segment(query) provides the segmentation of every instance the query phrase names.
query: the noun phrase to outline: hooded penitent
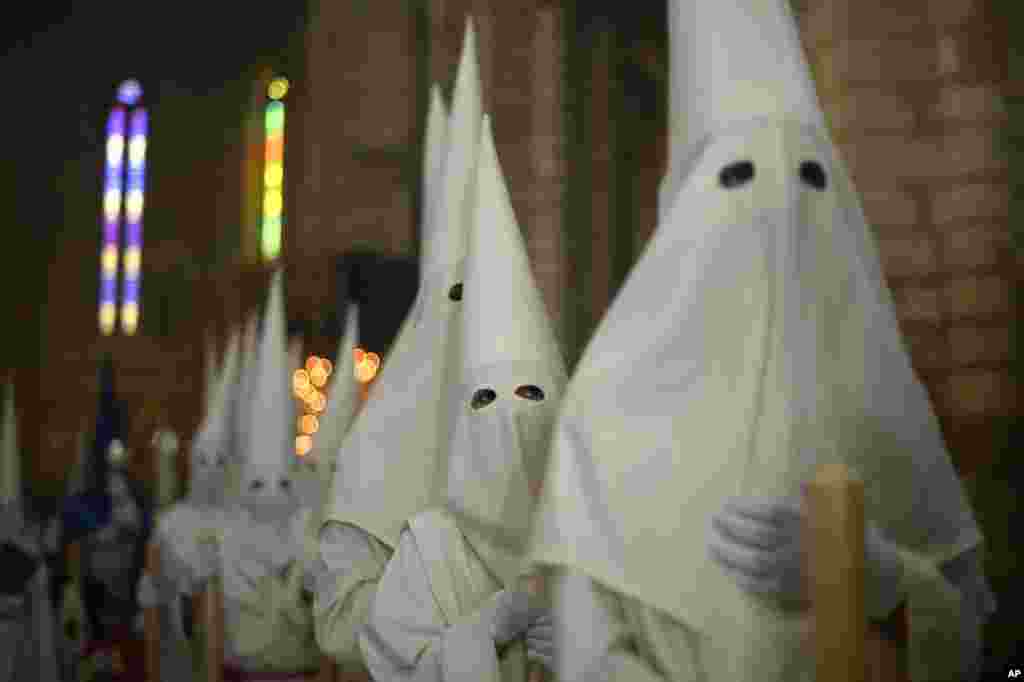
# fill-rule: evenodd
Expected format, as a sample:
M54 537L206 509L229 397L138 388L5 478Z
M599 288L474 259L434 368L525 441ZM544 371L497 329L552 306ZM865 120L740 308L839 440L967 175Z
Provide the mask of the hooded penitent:
M241 340L237 332L230 337L222 370L217 376L209 389L205 415L192 443L189 488L189 502L196 506L223 505L226 490L229 486L228 473L231 467L234 441L233 426L234 413L238 403L238 385L241 369Z
M515 576L528 534L534 505L545 470L550 433L566 379L561 353L540 292L531 273L527 254L496 153L489 117L484 117L478 154L473 222L469 238L465 280L464 313L460 324L461 366L454 369L458 378L449 395L453 407L447 493L448 504L463 531L492 571L508 586Z
M791 497L823 462L844 462L865 480L866 514L892 541L940 562L982 541L924 391L910 366L858 195L826 131L794 21L783 0L691 0L672 3L672 77L681 84L674 100L673 150L678 182L657 231L591 341L570 384L556 432L534 538L533 558L542 563L572 567L615 591L662 610L708 638L704 665L709 679L776 679L795 659L793 625L774 605L744 593L709 557L704 544L710 519L731 496Z
M246 391L239 408L247 417L248 430L240 433L242 445L239 454L242 460L240 495L242 504L250 509L268 511L294 507L297 501L288 473L293 455L294 411L287 345L282 272L277 270L271 282L262 331L255 355L247 369Z
M425 509L444 505L447 406L445 395L450 358L458 358L457 344L450 341L461 305L463 260L470 215L473 177L482 110L474 30L468 22L455 86L451 117L448 124L441 185L429 191L438 198L427 207L428 220L424 223L420 289L411 315L385 363L366 407L361 411L338 456L338 465L333 484L333 502L325 520L358 526L394 548L405 520ZM428 140L441 147L442 135L434 131L443 126L443 108L436 87L432 99ZM438 156L427 151L427 163L435 163Z

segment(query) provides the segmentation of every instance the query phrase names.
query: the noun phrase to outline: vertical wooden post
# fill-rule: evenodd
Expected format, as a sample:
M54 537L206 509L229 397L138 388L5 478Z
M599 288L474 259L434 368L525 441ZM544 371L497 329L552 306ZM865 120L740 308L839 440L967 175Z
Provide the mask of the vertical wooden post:
M144 609L143 614L144 623L145 655L145 669L147 682L160 682L160 647L161 637L158 604ZM159 543L152 541L146 545L145 564L145 572L154 583L161 576L160 564Z
M337 667L332 659L326 655L321 655L320 668L317 678L317 682L335 682L337 675Z
M867 625L864 602L864 501L863 484L852 477L848 469L840 464L827 464L819 469L810 485L806 498L809 592L813 617L813 638L816 660L816 679L832 682L866 682L865 646L867 635Z
M224 646L224 623L223 600L221 579L219 574L211 577L199 600L204 638L203 649L206 676L203 682L223 682Z

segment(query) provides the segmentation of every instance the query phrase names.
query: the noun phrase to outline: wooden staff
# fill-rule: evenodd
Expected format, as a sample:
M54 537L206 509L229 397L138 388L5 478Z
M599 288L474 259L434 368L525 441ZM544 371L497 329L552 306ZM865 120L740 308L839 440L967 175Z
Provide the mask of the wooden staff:
M143 609L145 649L144 647L146 678L148 682L160 682L160 647L161 637L158 604ZM146 545L145 564L145 571L152 581L157 581L161 575L159 546L157 542L151 541Z
M337 675L337 667L332 659L326 655L321 655L320 669L317 676L317 682L335 682Z
M832 682L866 682L865 644L868 632L864 601L864 499L863 484L851 476L849 470L841 464L828 464L820 468L807 490L805 519L807 524L809 593L813 620L813 640L816 659L816 679Z
M201 615L202 629L204 635L203 650L206 671L206 678L203 682L223 682L224 644L224 619L222 585L220 575L213 575L209 580L206 587L201 594L198 606Z

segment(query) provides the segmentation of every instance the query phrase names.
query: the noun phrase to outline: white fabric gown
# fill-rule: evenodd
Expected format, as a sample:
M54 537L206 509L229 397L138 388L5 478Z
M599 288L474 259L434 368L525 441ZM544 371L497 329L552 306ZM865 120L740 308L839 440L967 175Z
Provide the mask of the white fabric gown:
M360 643L367 665L374 679L379 681L454 682L521 682L527 678L525 649L521 641L514 642L499 653L489 631L489 624L482 620L480 608L488 598L505 586L489 571L449 514L442 510L431 510L414 517L400 536L399 544L380 581Z

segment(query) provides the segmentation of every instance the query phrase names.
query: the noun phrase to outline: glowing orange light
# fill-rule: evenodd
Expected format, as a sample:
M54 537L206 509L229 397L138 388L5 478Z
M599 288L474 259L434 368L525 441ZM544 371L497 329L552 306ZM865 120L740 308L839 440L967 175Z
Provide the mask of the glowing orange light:
M324 358L321 361L321 366L323 367L325 374L329 377L333 371L333 365L328 359Z
M312 372L317 366L319 362L319 358L314 355L310 355L307 359L305 363L305 368L307 372Z
M320 413L323 412L326 406L326 398L323 393L316 392L318 393L315 396L312 401L312 405L311 406L314 412Z
M327 376L320 364L310 372L310 379L314 386L319 388L323 387L327 380Z
M357 365L361 364L365 358L366 353L363 349L359 348L354 348L353 351L354 363Z
M295 444L296 454L301 457L302 457L309 453L312 448L312 438L308 435L298 435L295 440Z
M305 370L299 369L293 373L292 385L296 393L300 394L308 388L310 384L310 377Z

